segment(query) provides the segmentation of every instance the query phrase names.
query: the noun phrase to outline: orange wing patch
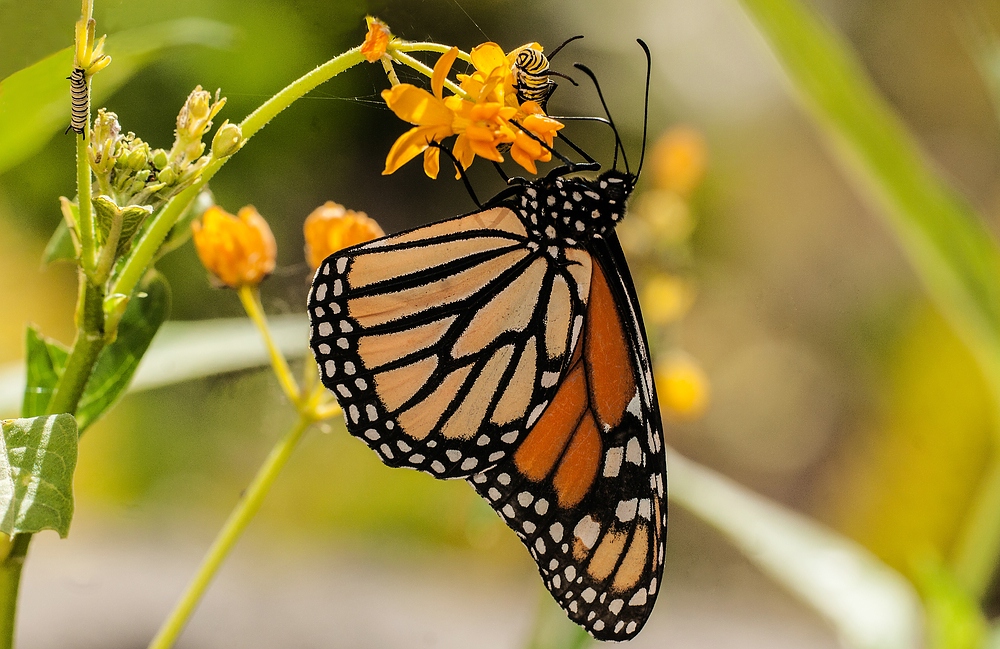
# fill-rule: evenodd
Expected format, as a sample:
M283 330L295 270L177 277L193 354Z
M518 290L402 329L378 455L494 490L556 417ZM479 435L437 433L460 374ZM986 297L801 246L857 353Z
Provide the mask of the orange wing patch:
M550 475L561 508L574 507L586 496L596 477L604 449L600 431L619 425L635 392L634 371L621 321L605 276L599 265L595 264L592 269L591 284L585 333L577 343L565 377L557 393L514 455L515 465L524 476L537 483Z

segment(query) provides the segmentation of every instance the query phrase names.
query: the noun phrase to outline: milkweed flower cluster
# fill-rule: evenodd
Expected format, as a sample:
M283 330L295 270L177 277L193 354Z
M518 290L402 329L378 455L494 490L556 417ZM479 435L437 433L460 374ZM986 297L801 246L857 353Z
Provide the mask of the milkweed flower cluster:
M661 408L668 417L680 420L696 419L704 413L710 403L710 383L698 360L683 350L680 338L682 321L694 302L696 293L693 283L683 272L690 259L689 241L694 225L690 203L691 197L704 177L707 161L707 148L701 133L691 127L679 126L668 130L653 145L651 156L651 174L654 186L639 197L634 212L636 218L625 221L620 229L624 242L647 259L654 271L642 285L641 295L644 313L659 360L654 371Z
M497 43L488 42L478 46L465 56L455 46L440 55L430 75L431 91L406 83L398 83L381 93L387 105L400 118L414 126L396 140L387 157L384 174L390 174L422 153L424 171L431 179L438 176L440 161L440 143L455 135L452 153L462 168L468 168L477 156L497 163L505 161L502 152L508 150L515 162L532 174L537 173L536 162L550 162L555 137L564 124L548 116L536 101L519 101L512 67L519 52L524 48L543 49L535 42L506 53ZM369 31L361 50L369 61L384 60L395 53L399 43L380 20L369 19ZM456 74L457 84L447 78L459 56L473 65L471 74ZM451 94L445 95L446 86Z

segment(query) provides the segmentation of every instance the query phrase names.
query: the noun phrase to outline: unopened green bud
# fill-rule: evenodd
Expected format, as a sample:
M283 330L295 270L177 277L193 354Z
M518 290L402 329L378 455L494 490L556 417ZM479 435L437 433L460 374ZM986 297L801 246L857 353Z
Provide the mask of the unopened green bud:
M159 170L166 168L169 162L169 158L167 152L163 149L157 149L151 152L151 160L154 167Z
M129 168L138 171L144 169L147 165L150 152L148 144L139 140L132 147L127 156L127 164Z
M211 153L213 158L220 159L225 158L230 156L240 149L243 143L243 138L241 129L239 125L229 123L227 119L219 128L213 138Z
M159 181L168 185L172 184L177 178L177 174L173 168L168 166L158 173L157 177Z

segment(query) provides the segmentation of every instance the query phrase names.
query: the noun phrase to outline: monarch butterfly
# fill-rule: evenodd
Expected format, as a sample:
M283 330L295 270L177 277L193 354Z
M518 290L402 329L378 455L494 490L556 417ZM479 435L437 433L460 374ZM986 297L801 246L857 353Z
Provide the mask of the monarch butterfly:
M85 70L80 68L74 68L69 77L71 92L71 121L66 132L71 130L80 135L84 135L88 120L90 99Z
M327 258L317 270L308 300L313 350L325 385L336 394L344 410L348 431L369 445L388 466L417 468L438 478L466 478L520 538L535 561L547 589L572 620L601 640L627 640L639 632L651 612L662 578L667 520L664 447L648 349L634 288L615 230L639 175L611 168L592 180L567 175L589 164L556 168L542 179L522 182L501 192L476 212L341 250Z
M556 83L551 80L551 76L561 76L576 84L573 80L549 69L549 61L567 44L583 36L575 36L570 38L553 50L547 58L541 51L530 46L524 46L518 50L511 68L514 78L514 87L519 102L534 101L540 106L542 110L546 111L548 100L557 87Z

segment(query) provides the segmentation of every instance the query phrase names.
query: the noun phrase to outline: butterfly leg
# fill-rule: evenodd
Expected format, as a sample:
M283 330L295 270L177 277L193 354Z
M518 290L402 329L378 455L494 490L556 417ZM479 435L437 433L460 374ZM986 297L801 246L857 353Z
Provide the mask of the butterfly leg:
M463 182L468 193L479 210L485 209L483 205L479 200L473 189L465 170L461 165L450 149L439 142L435 141L430 141L428 145L439 149L446 154L453 163L458 174Z

